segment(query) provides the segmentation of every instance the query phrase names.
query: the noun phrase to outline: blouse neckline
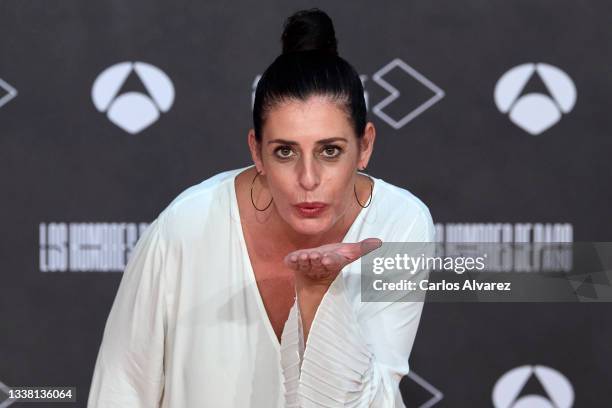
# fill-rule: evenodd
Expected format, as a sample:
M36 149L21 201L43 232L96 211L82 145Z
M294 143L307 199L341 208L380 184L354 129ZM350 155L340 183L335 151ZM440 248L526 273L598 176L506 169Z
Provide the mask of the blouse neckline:
M280 344L277 338L266 310L256 279L246 244L239 211L235 180L237 176L247 169L255 165L251 165L234 170L234 171L228 179L231 195L230 199L231 203L230 207L231 215L237 222L236 224L243 259L248 268L248 283L254 285L255 291L256 302L267 332L272 342L277 353L280 357ZM370 177L373 181L372 195L369 200L371 205L365 208L361 208L357 216L347 231L341 242L344 243L351 237L355 228L362 223L364 217L373 204L374 198L378 188L379 180L371 176L364 173L358 172L358 174L362 174Z

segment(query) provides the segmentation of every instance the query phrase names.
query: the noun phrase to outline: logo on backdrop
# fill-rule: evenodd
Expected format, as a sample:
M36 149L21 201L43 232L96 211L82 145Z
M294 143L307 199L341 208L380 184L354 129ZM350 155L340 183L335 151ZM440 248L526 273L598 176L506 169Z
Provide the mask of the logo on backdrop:
M0 78L0 107L1 107L7 103L12 99L16 97L17 93L17 90L9 84Z
M372 80L387 92L387 96L372 107L372 113L396 130L401 128L407 124L444 97L444 91L415 69L400 59L396 58L381 68L372 75ZM369 110L369 94L366 87L367 75L360 75L364 90L364 97ZM251 107L253 107L256 88L261 75L257 75L252 84ZM400 89L411 89L403 95Z
M12 405L14 401L10 401L8 400L10 387L9 387L0 381L0 408L8 408L8 406Z
M562 114L567 114L573 109L577 96L576 88L569 75L557 67L543 63L527 63L512 68L501 76L495 86L494 95L495 103L500 112L507 114L513 123L530 134L539 135L561 120Z
M97 110L106 114L110 121L128 133L133 134L141 132L159 119L161 113L167 112L172 106L175 95L174 87L169 77L160 69L150 64L142 62L122 62L107 68L95 79L92 89L92 100Z
M150 224L142 222L95 222L40 222L38 231L39 241L39 271L44 272L123 272L133 250L140 237ZM573 242L573 225L569 223L505 223L435 223L436 242L520 242ZM513 258L503 258L513 263Z
M396 130L401 128L411 121L430 107L444 97L444 91L437 86L423 75L400 59L396 58L375 73L372 78L379 85L390 94L371 109L373 113ZM418 105L413 109L399 118L396 114L394 118L391 113L386 113L383 109L390 105L401 96L401 92L384 77L397 68L408 75L433 94L424 100L417 101Z
M430 383L411 369L410 369L407 375L403 377L400 383L400 387L403 395L409 395L408 401L403 401L405 406L421 408L431 408L444 398L444 394Z
M549 367L538 365L525 365L513 369L504 374L495 384L492 395L493 404L495 408L526 408L530 407L547 408L568 408L572 406L574 401L574 390L568 379L558 371Z

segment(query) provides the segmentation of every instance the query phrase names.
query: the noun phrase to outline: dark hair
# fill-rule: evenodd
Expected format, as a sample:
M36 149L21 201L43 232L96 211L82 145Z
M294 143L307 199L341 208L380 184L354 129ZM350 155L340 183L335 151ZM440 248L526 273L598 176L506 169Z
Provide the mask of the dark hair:
M262 138L262 129L268 112L278 104L292 99L304 101L309 97L315 95L326 96L337 102L349 117L357 138L363 137L366 123L366 108L362 83L355 69L345 60L338 55L336 38L332 21L326 13L317 8L295 12L285 22L282 37L282 52L264 72L257 84L253 109L253 120L256 139L261 142Z

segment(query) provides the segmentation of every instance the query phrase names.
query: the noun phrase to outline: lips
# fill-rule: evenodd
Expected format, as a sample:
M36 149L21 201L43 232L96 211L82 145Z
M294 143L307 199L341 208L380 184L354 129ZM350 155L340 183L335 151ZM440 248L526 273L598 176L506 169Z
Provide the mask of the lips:
M320 202L304 202L294 205L294 206L299 214L304 217L317 217L327 208L327 204Z

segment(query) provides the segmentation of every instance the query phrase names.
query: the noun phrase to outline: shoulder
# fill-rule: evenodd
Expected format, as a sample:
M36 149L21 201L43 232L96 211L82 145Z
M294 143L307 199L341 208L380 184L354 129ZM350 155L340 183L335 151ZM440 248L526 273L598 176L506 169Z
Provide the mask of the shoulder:
M407 189L390 183L382 179L376 178L377 187L376 194L373 198L376 203L374 214L377 223L386 224L393 236L388 238L398 241L431 242L435 240L435 228L432 216L428 206L422 200Z
M233 169L216 174L194 185L189 186L179 193L161 212L158 217L164 233L170 240L181 239L185 240L192 236L192 232L200 231L204 223L218 212L229 214L231 202L232 183L234 176L244 169Z

